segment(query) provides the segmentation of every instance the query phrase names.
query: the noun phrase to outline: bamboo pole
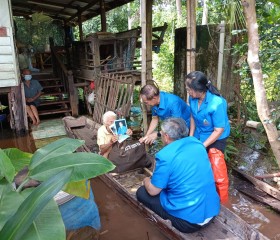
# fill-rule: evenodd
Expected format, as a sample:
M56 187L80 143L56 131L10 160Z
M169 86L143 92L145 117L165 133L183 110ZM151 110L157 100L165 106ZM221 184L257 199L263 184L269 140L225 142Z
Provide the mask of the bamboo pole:
M196 39L196 0L190 0L188 1L187 2L187 14L188 12L187 19L187 73L189 73L195 70L195 59Z
M147 82L147 45L146 47L147 39L147 33L146 35L147 30L147 26L146 19L147 21L146 10L146 4L147 4L146 0L141 0L141 33L142 37L141 44L141 53L142 57L141 59L142 63L141 74L141 86L145 86ZM146 133L148 128L147 117L147 110L145 105L142 106L143 116L143 122L144 134Z
M220 35L219 48L218 65L217 83L217 87L220 92L221 89L222 79L223 61L224 48L225 36L225 21L221 21L220 28Z
M187 45L186 52L186 74L196 70L195 67L195 60L196 54L195 56L196 46L196 0L188 0L187 3L187 42L186 47ZM188 93L186 96L186 102L188 98Z
M152 76L152 10L153 0L146 0L146 56L146 69L147 72L146 77L146 81L151 81L153 77Z

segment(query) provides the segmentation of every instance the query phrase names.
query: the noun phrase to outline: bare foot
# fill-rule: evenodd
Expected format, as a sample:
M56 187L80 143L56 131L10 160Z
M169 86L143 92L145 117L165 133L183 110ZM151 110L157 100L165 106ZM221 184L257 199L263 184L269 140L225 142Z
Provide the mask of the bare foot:
M36 124L37 125L41 124L40 123L40 120L38 120Z

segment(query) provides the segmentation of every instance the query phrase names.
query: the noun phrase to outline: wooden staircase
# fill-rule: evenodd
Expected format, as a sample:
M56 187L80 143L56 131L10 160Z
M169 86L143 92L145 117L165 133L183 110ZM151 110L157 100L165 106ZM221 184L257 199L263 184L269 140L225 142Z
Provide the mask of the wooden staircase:
M35 79L39 81L43 88L43 93L40 98L41 99L41 103L38 109L39 116L54 115L52 116L57 117L60 115L71 115L72 110L71 109L70 103L69 96L65 88L60 79L61 78L54 77L52 73L33 73L33 79Z

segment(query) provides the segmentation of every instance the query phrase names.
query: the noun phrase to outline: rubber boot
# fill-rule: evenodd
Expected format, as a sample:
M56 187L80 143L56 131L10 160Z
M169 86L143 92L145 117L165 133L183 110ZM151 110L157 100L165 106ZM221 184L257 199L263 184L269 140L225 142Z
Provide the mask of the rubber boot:
M229 183L226 163L224 159L224 154L219 150L215 148L210 148L208 154L211 164L214 176L216 187L217 193L218 193L220 197L221 203L226 203L228 200L228 193Z

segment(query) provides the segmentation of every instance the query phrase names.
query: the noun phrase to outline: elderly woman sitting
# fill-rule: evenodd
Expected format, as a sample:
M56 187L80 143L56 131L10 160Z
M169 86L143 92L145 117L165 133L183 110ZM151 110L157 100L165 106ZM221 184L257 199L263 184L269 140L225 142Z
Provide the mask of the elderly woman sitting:
M118 136L113 134L110 128L110 127L114 122L117 118L117 116L114 112L110 111L107 112L103 114L103 125L98 129L97 136L97 144L99 145L100 155L101 155L107 158L112 148L112 145L116 142L118 141ZM132 135L132 130L130 129L129 128L125 134Z

